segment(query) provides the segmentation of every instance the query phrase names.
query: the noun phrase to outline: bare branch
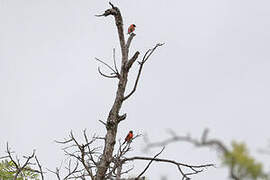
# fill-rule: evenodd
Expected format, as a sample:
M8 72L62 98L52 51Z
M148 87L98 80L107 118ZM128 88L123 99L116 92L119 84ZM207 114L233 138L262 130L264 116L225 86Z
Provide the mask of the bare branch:
M43 174L42 167L36 155L35 158L35 159L39 168L41 177L42 180L44 180L44 175Z
M112 161L113 165L112 167L107 174L106 179L110 179L113 175L114 173L116 178L116 179L120 179L122 174L123 174L127 173L133 169L134 168L131 168L123 172L122 173L122 168L123 164L122 159L124 159L126 154L133 149L131 149L131 144L133 141L135 139L141 136L141 134L138 134L133 137L131 142L129 143L127 143L123 146L120 140L119 141L119 147L117 152L113 157Z
M17 173L15 175L14 180L18 178L17 177L23 169L25 169L26 166L29 165L29 161L35 156L35 150L34 149L32 155L28 156L30 157L26 157L26 161L25 162L21 168L17 169Z
M140 179L140 178L146 171L150 166L152 162L153 162L155 158L161 154L165 148L164 146L161 151L155 155L151 161L150 161L146 167L136 178L136 180Z
M137 34L131 33L128 39L126 44L126 48L129 49L131 42L136 35Z
M13 158L11 154L11 153L8 143L7 143L6 147L7 145L7 151L6 151L10 160L11 160L14 165L15 165L16 169L19 169L19 167L15 160Z
M127 65L127 69L129 70L137 59L140 53L137 51L133 56L128 62Z
M150 143L148 142L146 147L145 150L149 149L150 148L164 146L174 142L183 141L190 143L197 147L214 147L220 152L224 155L228 154L229 153L229 149L220 141L216 139L208 139L208 135L209 131L208 129L205 129L201 136L200 140L195 139L190 137L189 135L185 136L178 136L175 132L171 131L170 132L171 137L162 141L158 142ZM233 162L229 168L231 178L235 180L239 180L240 178L235 174L234 169L234 165ZM194 173L197 173L195 170Z
M150 143L147 143L145 150L149 149L149 148L165 146L171 143L179 141L183 141L191 143L195 146L200 147L215 146L223 152L226 153L228 152L228 149L219 141L215 139L209 140L207 139L208 131L209 130L205 129L201 138L201 141L192 138L188 135L184 136L180 136L176 135L177 134L172 131L168 131L171 135L171 137L162 141Z
M113 48L113 59L115 71L116 71L119 77L120 74L117 67L115 55L115 48Z
M61 144L66 144L73 141L71 140L73 139L67 139L69 140L60 141L54 140L54 142Z
M10 157L8 156L4 156L0 157L0 159L5 159Z
M106 16L104 17L111 15L115 15L117 13L116 10L115 6L110 2L108 3L111 5L112 9L110 9L106 10L103 14L97 15L94 16L99 17Z
M56 171L51 171L53 170L47 169L47 170L52 173L55 174L58 180L61 180L60 175L60 174L59 170L60 172L59 168L56 168Z
M70 179L70 176L74 176L75 173L80 172L81 172L81 170L77 170L79 165L78 161L76 161L74 168L70 167L73 166L71 164L71 160L69 160L68 165L69 166L65 168L68 170L68 174L63 178L65 180Z
M107 126L107 125L104 121L100 120L98 121L100 122L104 125L105 125L106 128Z
M127 158L122 160L122 162L138 160L144 160L160 162L173 164L177 166L178 169L182 175L185 179L188 179L188 176L191 175L196 174L202 171L204 169L202 168L212 167L215 165L213 164L209 164L195 165L191 165L178 162L177 162L173 160L166 159L154 158L149 157L135 156L136 157ZM185 173L181 170L181 166L189 168L194 172L192 173Z
M118 76L116 75L112 75L114 76L110 75L107 75L101 72L100 67L98 67L98 71L100 74L101 75L107 78L118 78Z
M129 70L134 62L135 62L138 57L140 53L137 51L133 56L128 62L126 65L128 72ZM136 35L137 34L131 33L128 39L126 45L127 57L128 59L129 50L131 43L133 39Z
M99 73L105 77L112 78L120 78L120 73L119 75L117 68L116 70L114 69L109 65L103 61L97 58L95 58L95 59L103 64L111 70L113 72L110 74L114 74L114 76L105 75L105 74L101 72L100 67L98 69Z
M98 152L99 147L95 147L91 148L90 145L96 140L101 138L94 136L91 140L88 137L85 130L84 129L83 133L85 143L81 144L76 139L71 131L69 135L69 139L65 141L61 142L57 141L58 143L66 145L67 146L63 148L63 150L70 160L67 168L65 169L69 171L68 172L64 179L78 178L82 178L89 177L93 180L94 180L95 176L93 173L93 169L96 169L98 165L96 160L95 157L98 153L97 150ZM76 159L74 168L70 165L72 164L71 159ZM57 169L58 170L53 173L60 177L59 173L60 169L61 168L57 168ZM102 138L103 139L103 140L106 138Z
M43 173L42 170L40 171L30 168L29 166L34 165L36 165L30 161L35 157L35 150L33 150L32 154L29 156L24 156L22 157L26 159L25 161L22 166L19 159L16 155L16 160L13 159L12 153L9 147L8 142L7 145L6 152L8 155L4 157L7 158L12 162L15 167L14 168L14 178L12 179L16 180L19 176L21 174L22 176L26 176L24 171L27 171L41 174L42 178L43 177ZM39 163L38 165L40 165Z
M97 58L95 58L96 60L100 62L106 66L116 74L118 73L109 65L103 61Z
M120 116L118 116L118 122L120 122L126 119L127 115L126 113Z
M110 4L112 8L116 8L115 7L110 1L109 4Z
M145 54L141 62L139 62L140 66L137 76L134 86L131 92L126 96L125 96L123 100L125 100L129 98L136 90L138 83L142 70L144 63L146 62L156 49L157 48L163 45L165 43L158 43L153 49L149 49Z

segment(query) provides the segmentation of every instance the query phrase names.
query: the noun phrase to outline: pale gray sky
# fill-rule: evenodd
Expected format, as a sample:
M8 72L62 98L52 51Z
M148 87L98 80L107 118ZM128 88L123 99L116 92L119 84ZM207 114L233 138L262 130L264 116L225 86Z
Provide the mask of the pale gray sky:
M266 0L226 0L156 1L152 0L144 1L140 0L132 1L113 1L122 11L125 29L132 23L137 24L136 35L132 45L132 51L138 50L143 53L158 42L166 42L165 46L157 50L145 67L137 92L123 107L122 112L128 113L128 119L120 124L119 138L124 136L130 128L137 133L147 132L153 140L166 138L165 130L170 128L183 135L189 132L196 137L200 135L205 127L211 128L210 136L218 138L228 143L233 139L246 142L251 149L251 153L266 164L269 170L269 156L258 155L257 148L266 146L269 137L270 101L270 55L269 51L270 45L270 2ZM5 142L9 142L13 149L21 155L35 148L42 164L47 167L53 169L60 164L63 154L60 147L52 141L66 137L71 128L78 136L85 127L90 134L97 133L101 135L105 132L98 119L105 119L115 96L116 81L101 78L97 72L98 63L94 62L94 57L98 57L111 63L112 49L115 47L119 56L119 45L113 18L97 18L93 15L101 13L108 7L108 1L92 0L0 0L0 100L0 154L4 154ZM218 163L215 153L206 149L198 150L185 143L180 143L168 147L162 157L172 158L185 163ZM146 175L156 180L160 175L169 175L170 180L180 179L177 170L172 166L155 164ZM215 168L193 177L196 179L227 179L226 170ZM134 146L135 151L131 155L141 154L142 140L138 140ZM129 81L131 88L135 74L135 69ZM138 168L144 167L139 164ZM139 170L132 173L137 174Z

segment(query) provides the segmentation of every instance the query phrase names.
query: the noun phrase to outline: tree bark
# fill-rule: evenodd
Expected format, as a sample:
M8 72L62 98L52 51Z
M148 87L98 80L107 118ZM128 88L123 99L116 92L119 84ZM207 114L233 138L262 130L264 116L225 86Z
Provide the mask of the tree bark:
M104 16L113 15L115 19L115 23L118 31L118 35L121 49L122 58L120 76L117 90L115 100L107 118L107 123L106 127L107 131L105 138L105 145L103 150L103 154L99 164L97 168L96 180L104 180L105 178L106 173L111 162L114 149L115 142L118 127L119 119L123 118L119 115L119 114L124 98L125 91L128 79L128 69L126 65L128 61L128 47L126 46L123 28L123 20L119 9L111 4L112 8L105 11L106 12L102 15Z
M120 115L119 113L121 109L123 102L129 98L136 90L137 85L139 80L143 65L155 50L158 47L164 45L159 43L153 48L148 50L142 59L142 62L139 62L140 66L139 70L134 87L131 93L126 96L125 95L126 86L128 81L128 74L130 69L139 56L140 53L137 50L129 60L129 50L132 40L137 34L131 33L126 42L123 27L123 21L122 16L120 10L111 3L109 3L112 8L108 9L102 14L96 16L100 17L104 16L106 17L110 15L114 17L117 29L121 51L121 69L119 75L117 68L115 67L114 73L118 74L114 76L108 76L111 78L117 77L119 81L118 82L118 86L115 99L112 107L109 113L106 123L101 122L106 125L107 132L105 138L105 143L102 155L97 167L97 171L95 180L104 180L106 176L107 171L113 158L113 154L118 126L119 122L126 118L126 114ZM114 57L114 64L116 67L115 61ZM107 66L107 63L102 62Z

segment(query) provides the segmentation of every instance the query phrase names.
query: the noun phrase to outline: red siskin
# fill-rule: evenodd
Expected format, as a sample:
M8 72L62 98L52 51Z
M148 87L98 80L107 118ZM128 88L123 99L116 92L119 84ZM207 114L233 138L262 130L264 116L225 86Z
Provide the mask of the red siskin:
M130 143L133 137L133 131L129 131L129 132L126 137L124 143L122 145L126 143L126 142L129 143Z
M128 29L128 34L130 34L134 32L135 30L136 25L135 24L131 24Z

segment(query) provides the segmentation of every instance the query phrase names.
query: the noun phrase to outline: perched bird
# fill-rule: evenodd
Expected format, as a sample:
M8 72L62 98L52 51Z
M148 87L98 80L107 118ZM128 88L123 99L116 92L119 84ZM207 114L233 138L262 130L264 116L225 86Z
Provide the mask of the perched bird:
M128 29L128 34L130 34L134 32L135 30L136 25L135 24L131 24Z
M123 146L126 142L129 143L130 143L133 137L133 131L132 130L130 131L129 132L126 137L124 143L122 144Z

